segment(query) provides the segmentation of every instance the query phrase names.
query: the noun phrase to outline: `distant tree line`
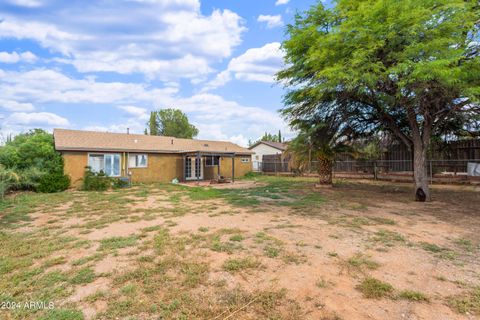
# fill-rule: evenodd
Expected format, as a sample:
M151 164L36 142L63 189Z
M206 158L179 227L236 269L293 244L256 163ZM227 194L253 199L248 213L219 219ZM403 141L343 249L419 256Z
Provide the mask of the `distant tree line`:
M258 139L253 141L251 140L248 141L248 145L251 146L261 141L272 142L284 142L284 139L282 139L282 135L280 130L279 129L278 134L273 134L265 132L263 136Z

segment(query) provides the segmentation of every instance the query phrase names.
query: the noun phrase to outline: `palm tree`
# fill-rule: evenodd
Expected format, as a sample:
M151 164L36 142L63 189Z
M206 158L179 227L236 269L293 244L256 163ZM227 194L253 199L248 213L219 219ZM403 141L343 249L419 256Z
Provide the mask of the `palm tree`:
M351 133L351 129L337 116L331 115L322 118L318 115L313 116L305 119L295 119L290 122L292 128L298 130L298 135L288 145L288 153L293 156L293 161L299 170L303 171L310 165L311 161L318 161L319 184L332 185L332 173L333 165L336 154L349 151L351 148L345 143Z

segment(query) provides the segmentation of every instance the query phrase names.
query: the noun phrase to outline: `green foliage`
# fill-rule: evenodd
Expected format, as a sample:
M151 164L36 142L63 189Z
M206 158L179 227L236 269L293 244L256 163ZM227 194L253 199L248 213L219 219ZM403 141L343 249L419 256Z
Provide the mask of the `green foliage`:
M16 177L15 181L8 183L8 189L27 190L51 192L55 192L64 190L69 186L65 183L68 178L63 175L63 160L60 154L56 151L54 146L53 135L40 129L35 129L26 133L20 134L6 141L6 145L0 149L0 164L11 173L15 173ZM0 189L4 189L7 184L0 182L1 186ZM49 182L55 183L53 186L45 186Z
M18 176L19 176L19 180L17 184L13 187L18 190L30 190L35 191L38 187L43 176L47 174L47 172L37 167L31 167L21 170L17 170Z
M148 121L149 131L150 135L158 135L158 128L157 113L156 111L152 111L150 114L149 123Z
M90 268L86 267L79 270L79 271L71 280L72 284L85 284L93 282L96 277L95 272Z
M262 264L257 260L251 257L245 257L247 258L232 259L228 259L224 262L223 267L224 270L231 272L237 272L242 270L259 268Z
M382 0L338 0L332 8L327 8L320 2L307 11L296 15L294 24L288 26L288 38L282 45L285 52L286 68L277 74L277 79L290 89L284 99L286 107L281 111L287 119L303 119L318 113L323 117L335 114L351 134L355 133L367 135L379 131L389 132L417 153L417 160L427 150L432 136L453 134L477 120L480 108L480 24L478 20L480 8L476 0L404 0L400 1ZM427 175L420 170L415 171L416 182L426 188ZM419 170L425 164L419 160L413 165Z
M391 295L394 290L393 286L387 283L381 281L377 279L369 277L363 280L356 288L363 293L365 298L372 298L376 299L384 297Z
M428 297L424 294L420 292L416 291L408 290L403 290L405 291L401 291L398 295L399 298L407 300L419 302L424 301L426 302L429 301Z
M169 108L167 109L160 109L160 110L151 112L150 119L148 123L150 135L158 135L174 137L179 138L185 138L190 139L198 135L198 129L194 125L190 124L188 118L185 113L178 109Z
M99 250L113 250L132 246L136 245L138 239L137 236L131 235L133 236L123 237L115 237L104 239L101 240L100 246Z
M455 296L450 298L449 304L454 308L460 313L464 314L468 313L478 315L480 315L480 287L477 287L470 292L466 294Z
M19 180L19 178L17 174L11 170L5 169L1 164L0 166L0 199L4 200L3 199L7 191L12 188L12 186L16 184Z
M63 191L67 189L70 185L70 177L65 175L61 172L52 172L54 173L49 173L41 177L37 189L40 192L47 193L51 193Z
M112 188L116 189L125 188L129 186L129 182L127 180L118 178L111 179L112 181Z
M251 141L249 140L248 144L249 146L253 146L256 142L257 143L261 141L272 142L283 142L282 137L281 131L279 130L278 134L273 134L265 132L264 135L257 140L255 141Z
M0 150L0 164L4 165L7 168L13 168L20 171L28 168L35 167L43 170L44 171L59 171L63 169L63 163L61 155L55 151L53 137L53 135L40 129L35 129L26 133L20 134L16 136Z
M82 312L77 310L59 309L53 309L48 311L48 313L44 316L40 317L39 320L84 320L84 316Z
M292 155L297 169L303 171L310 165L311 161L318 161L318 170L321 182L331 183L332 179L332 171L335 155L341 152L345 152L350 151L350 147L345 143L346 138L350 132L350 128L344 125L341 117L333 113L326 115L322 115L317 113L310 116L298 118L294 117L290 117L290 125L299 132L296 138L291 141L288 146L287 152Z
M364 140L355 141L353 144L354 153L357 159L362 160L380 160L381 156L386 149L382 144L381 138L376 137L368 138Z
M83 181L82 186L82 190L87 191L105 191L109 189L112 184L112 180L102 171L98 173L93 172L88 165L85 169Z

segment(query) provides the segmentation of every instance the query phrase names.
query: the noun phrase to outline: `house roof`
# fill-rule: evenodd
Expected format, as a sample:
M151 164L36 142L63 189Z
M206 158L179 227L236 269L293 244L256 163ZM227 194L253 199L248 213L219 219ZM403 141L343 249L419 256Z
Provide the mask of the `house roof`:
M261 144L264 144L281 151L285 151L287 148L287 144L285 143L278 142L264 141L260 141L249 147L250 150Z
M121 152L138 152L161 153L181 153L192 152L221 153L252 154L252 152L231 142L189 139L185 139L163 136L155 136L135 134L101 132L59 129L54 129L55 148L59 151L98 151Z

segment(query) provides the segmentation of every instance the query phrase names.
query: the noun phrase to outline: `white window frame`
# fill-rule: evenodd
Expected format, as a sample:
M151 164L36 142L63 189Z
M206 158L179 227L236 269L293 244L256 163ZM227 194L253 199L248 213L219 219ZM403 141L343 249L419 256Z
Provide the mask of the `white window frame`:
M148 154L129 154L128 159L128 167L131 168L147 168L148 166ZM146 160L145 165L143 166L139 166L138 163L138 157L140 156L145 156ZM134 161L135 165L132 166L131 163L131 157L134 157L135 160Z
M88 165L89 165L91 169L93 169L91 165L90 158L92 156L102 156L103 158L103 170L102 170L107 176L112 177L121 177L122 165L122 159L121 154L117 153L88 153ZM119 160L119 174L117 175L110 175L111 172L107 173L106 170L106 156L111 156L113 157L118 156ZM113 172L114 164L113 166L114 160L112 160L111 167ZM98 171L93 171L96 172Z
M246 157L242 157L241 160L242 163L249 163L250 162L250 158Z

